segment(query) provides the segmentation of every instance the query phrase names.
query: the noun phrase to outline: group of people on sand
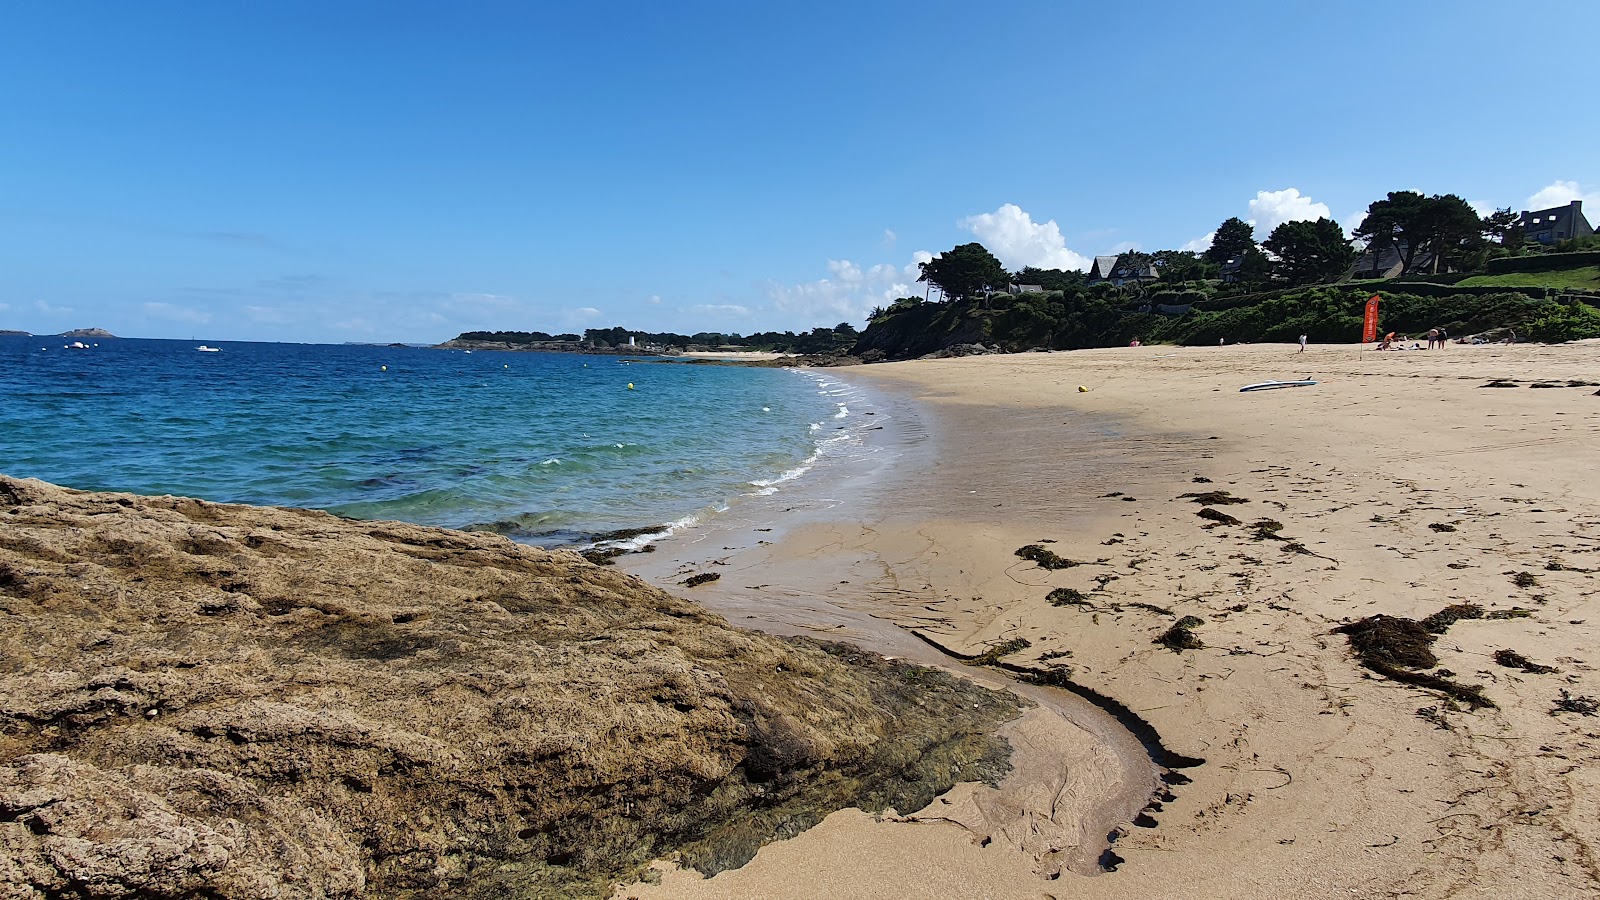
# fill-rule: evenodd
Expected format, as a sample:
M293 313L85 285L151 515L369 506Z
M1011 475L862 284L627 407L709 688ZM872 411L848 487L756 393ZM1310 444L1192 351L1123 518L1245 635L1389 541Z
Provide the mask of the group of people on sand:
M1404 346L1405 339L1401 338L1397 340L1395 332L1389 332L1381 340L1375 348L1379 350L1419 350L1424 349L1421 344L1413 340L1410 347ZM1427 345L1426 349L1431 350L1444 348L1449 338L1446 329L1436 327L1429 330L1426 335Z

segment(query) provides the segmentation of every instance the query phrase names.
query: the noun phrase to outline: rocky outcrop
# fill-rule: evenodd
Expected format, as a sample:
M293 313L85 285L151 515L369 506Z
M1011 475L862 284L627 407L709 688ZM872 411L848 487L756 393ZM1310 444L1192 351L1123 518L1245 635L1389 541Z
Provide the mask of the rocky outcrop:
M116 336L107 330L95 327L96 328L83 328L75 329L61 333L59 336L66 338L115 338Z
M0 476L0 898L172 898L605 896L612 881L634 878L650 858L673 852L706 872L744 862L765 839L802 829L839 806L917 808L954 780L990 780L1004 770L1005 749L991 729L1015 714L1014 698L838 645L783 640L737 629L693 604L565 552L544 552L491 535L338 518L318 512L219 505L190 499L79 492Z
M855 356L870 360L875 358L897 360L923 357L956 345L977 345L989 339L984 312L966 304L954 303L924 303L902 309L897 309L872 321L849 352Z

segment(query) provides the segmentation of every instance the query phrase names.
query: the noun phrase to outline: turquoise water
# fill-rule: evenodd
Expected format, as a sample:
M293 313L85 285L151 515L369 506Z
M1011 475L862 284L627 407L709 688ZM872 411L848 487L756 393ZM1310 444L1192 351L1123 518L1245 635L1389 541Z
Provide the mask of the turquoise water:
M66 349L63 337L0 337L0 472L84 489L183 494L217 501L321 508L346 516L461 527L491 524L514 537L544 544L576 543L608 530L697 521L738 497L777 491L867 424L855 390L815 371L703 366L596 356L360 346L222 343L220 353L199 352L194 341L101 339L86 349Z

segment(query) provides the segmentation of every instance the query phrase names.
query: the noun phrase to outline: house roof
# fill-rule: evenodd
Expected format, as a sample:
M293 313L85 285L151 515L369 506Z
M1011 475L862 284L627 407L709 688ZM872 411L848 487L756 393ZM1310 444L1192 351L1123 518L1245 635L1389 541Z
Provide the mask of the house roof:
M1583 218L1582 201L1575 200L1564 206L1534 211L1523 211L1519 223L1525 231L1543 231L1555 228L1564 230L1569 237L1576 232L1575 223L1578 218Z
M1089 274L1091 278L1109 279L1120 256L1096 256Z
M1402 264L1402 253L1407 249L1407 244L1403 241L1395 245L1386 246L1380 251L1375 251L1369 248L1363 251L1352 268L1352 273L1362 273L1371 272L1384 273ZM1422 251L1413 261L1413 267L1419 270L1431 266L1434 254L1430 251Z

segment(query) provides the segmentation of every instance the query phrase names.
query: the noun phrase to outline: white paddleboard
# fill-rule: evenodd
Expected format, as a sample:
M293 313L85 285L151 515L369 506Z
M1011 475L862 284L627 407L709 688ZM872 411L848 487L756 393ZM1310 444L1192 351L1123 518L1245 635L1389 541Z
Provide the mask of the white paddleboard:
M1246 392L1315 385L1319 382L1312 380L1300 380L1298 381L1269 381L1247 385L1240 388L1240 392Z

